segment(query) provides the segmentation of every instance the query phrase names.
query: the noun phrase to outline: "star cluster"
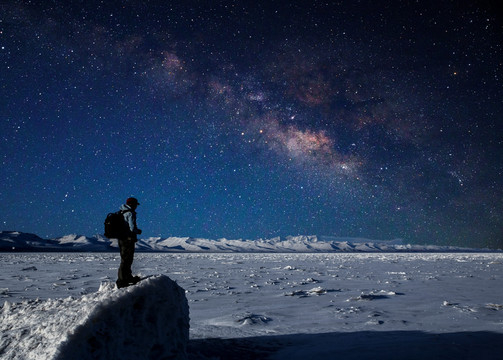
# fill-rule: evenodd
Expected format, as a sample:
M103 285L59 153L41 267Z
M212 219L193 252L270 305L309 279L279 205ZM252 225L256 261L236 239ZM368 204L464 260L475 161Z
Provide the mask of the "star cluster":
M502 92L502 22L495 9L485 2L460 2L392 1L384 4L368 1L337 2L225 1L207 4L197 1L63 2L11 1L1 6L0 39L2 144L0 148L2 178L0 223L2 228L53 236L76 233L88 235L101 232L103 217L133 195L140 199L139 222L146 236L175 236L251 238L305 234L364 237L380 239L402 238L407 242L502 247Z

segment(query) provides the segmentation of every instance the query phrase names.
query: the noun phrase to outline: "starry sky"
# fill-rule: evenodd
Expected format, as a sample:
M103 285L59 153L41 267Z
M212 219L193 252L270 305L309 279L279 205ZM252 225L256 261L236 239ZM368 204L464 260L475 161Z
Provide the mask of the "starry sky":
M8 1L0 4L0 123L1 127L0 160L0 229L37 233L40 237L102 233L105 214L117 210L129 195L139 198L138 223L145 236L189 236L210 238L251 239L310 234L378 239L402 238L407 243L503 247L503 102L503 23L493 1L171 1Z

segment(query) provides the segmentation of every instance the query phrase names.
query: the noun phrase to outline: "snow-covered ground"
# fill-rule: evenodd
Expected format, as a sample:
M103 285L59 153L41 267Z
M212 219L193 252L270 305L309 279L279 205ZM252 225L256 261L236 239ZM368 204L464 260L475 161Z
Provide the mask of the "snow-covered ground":
M333 358L338 359L501 359L503 352L503 253L301 253L234 253L228 254L142 253L135 256L134 272L145 276L161 274L167 275L185 289L190 309L190 330L189 355L190 359L250 359L254 358L293 359ZM65 314L65 301L54 301L72 296L74 300L94 294L100 288L113 288L119 261L118 253L0 253L0 297L9 303L2 308L0 358L7 353L14 336L18 340L26 335L9 316L13 305L18 309L29 309L33 302L51 299L52 307L62 307L59 312ZM47 311L30 318L34 327L46 323L53 312ZM35 351L19 341L17 351L27 356Z

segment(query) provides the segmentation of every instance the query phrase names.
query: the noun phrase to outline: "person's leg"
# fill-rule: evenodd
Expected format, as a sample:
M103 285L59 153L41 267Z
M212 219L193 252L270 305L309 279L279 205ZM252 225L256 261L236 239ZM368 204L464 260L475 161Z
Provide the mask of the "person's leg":
M132 277L132 271L131 269L134 257L134 251L135 247L133 242L126 239L119 239L119 245L121 260L120 266L118 272L118 277L117 284L119 287L127 285L130 281Z
M125 257L125 269L126 269L124 274L125 278L129 283L133 277L132 274L132 266L134 258L135 249L135 245L134 241L127 240L127 253Z

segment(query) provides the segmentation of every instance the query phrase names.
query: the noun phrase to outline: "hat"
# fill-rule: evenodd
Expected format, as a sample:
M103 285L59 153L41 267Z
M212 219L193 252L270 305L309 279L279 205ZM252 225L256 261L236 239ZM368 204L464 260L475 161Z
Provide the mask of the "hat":
M127 199L126 202L127 205L140 205L140 204L136 198L132 197L131 197Z

